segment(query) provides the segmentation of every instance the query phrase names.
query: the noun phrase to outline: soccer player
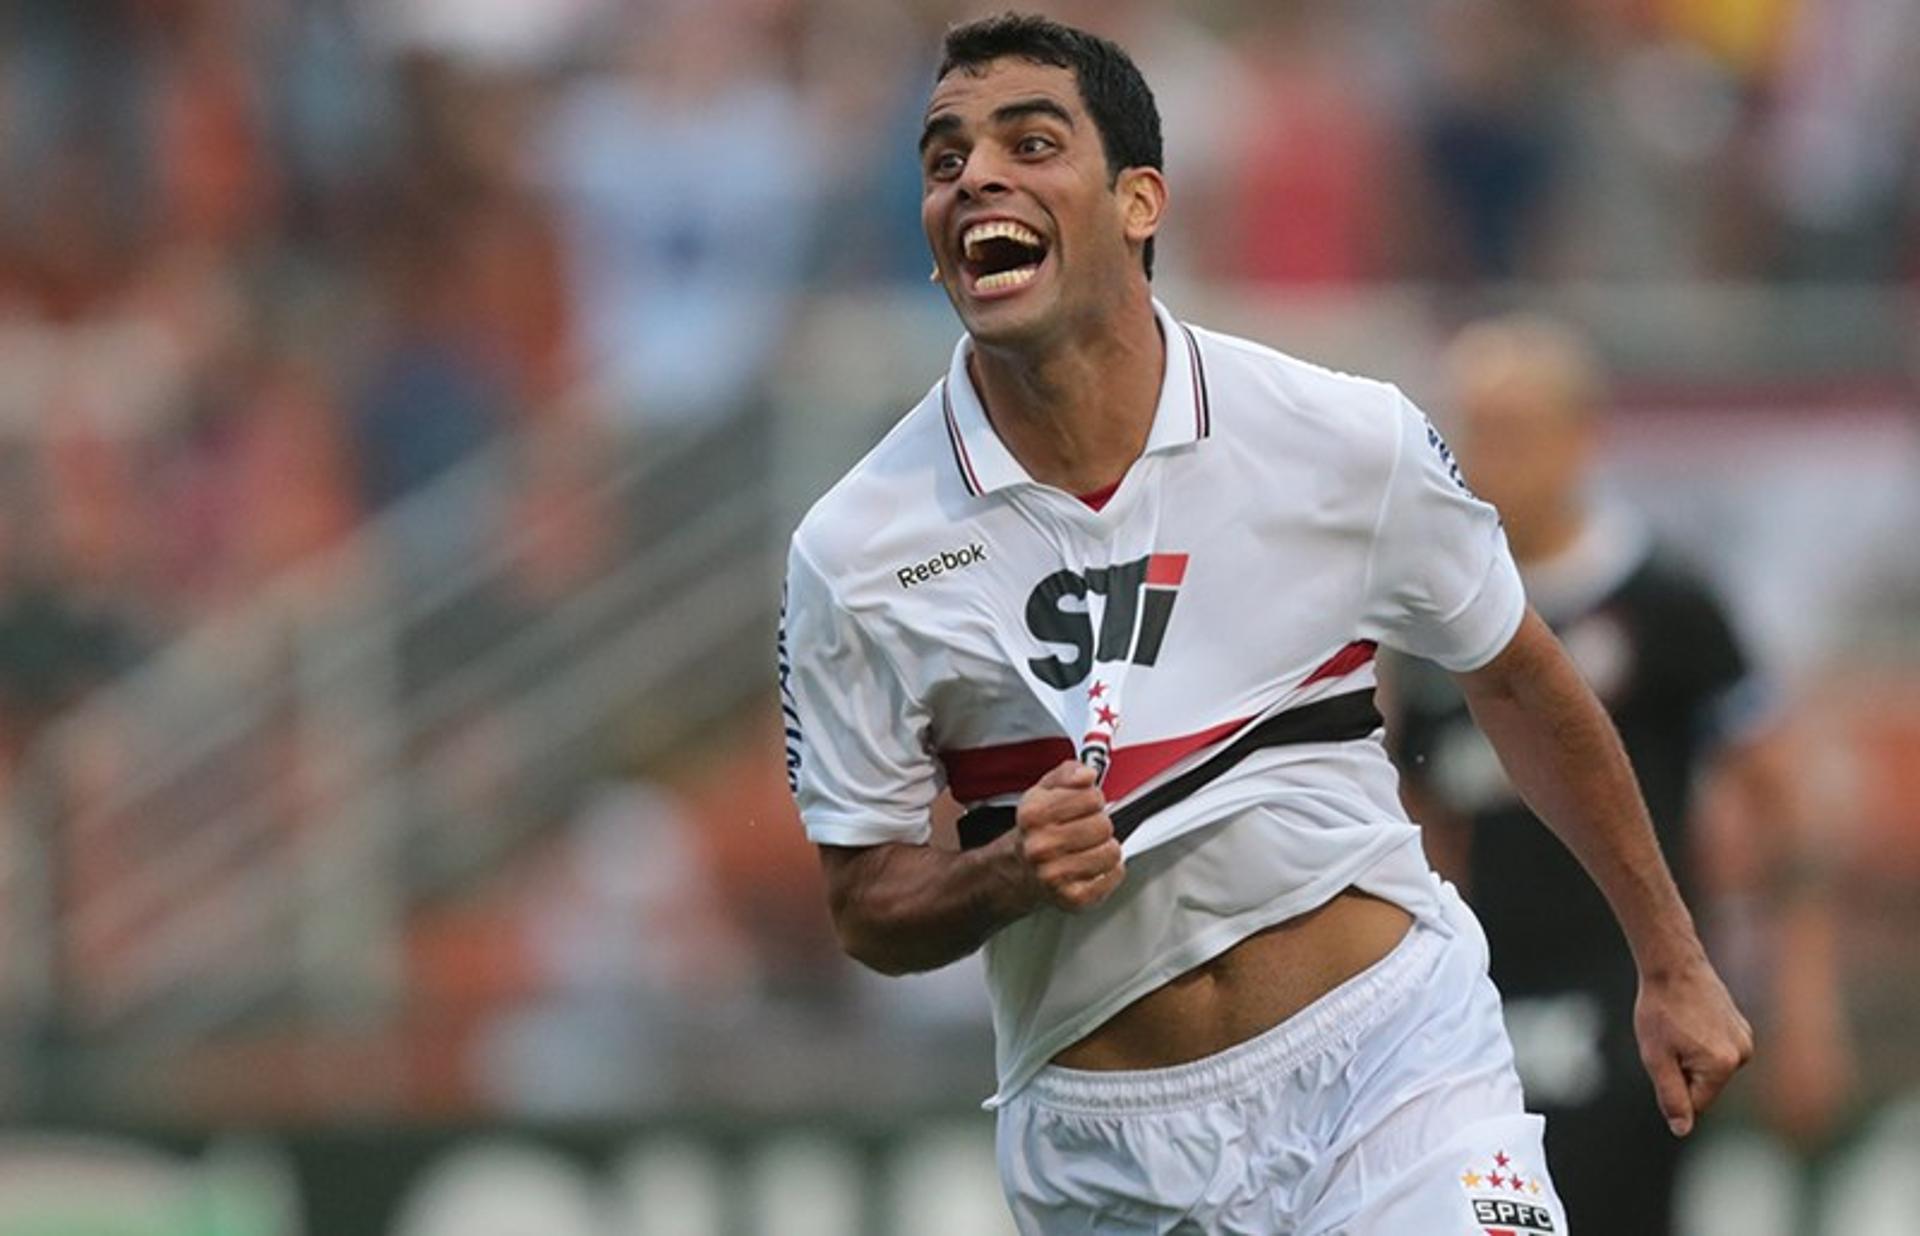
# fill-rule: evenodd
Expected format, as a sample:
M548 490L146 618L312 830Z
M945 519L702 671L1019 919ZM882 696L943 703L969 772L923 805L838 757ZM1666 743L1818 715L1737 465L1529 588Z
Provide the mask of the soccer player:
M1633 511L1595 498L1590 483L1605 396L1599 364L1584 340L1562 324L1527 314L1472 323L1457 336L1444 356L1456 441L1467 478L1499 509L1531 601L1557 632L1618 726L1664 851L1685 884L1691 871L1689 823L1692 793L1711 769L1737 806L1742 844L1758 855L1783 928L1773 996L1773 1112L1782 1128L1804 1140L1816 1139L1835 1117L1848 1070L1821 863L1808 842L1780 711L1757 681L1717 600L1698 574L1660 550ZM1527 1098L1547 1118L1549 1161L1571 1221L1590 1231L1662 1236L1670 1230L1679 1147L1646 1102L1632 1030L1634 963L1597 890L1563 848L1552 843L1504 775L1453 682L1417 663L1394 661L1395 754L1437 860L1448 854L1492 943L1492 976L1502 993Z
M1514 778L1605 890L1640 964L1638 1027L1662 1112L1684 1134L1750 1052L1750 1032L1705 958L1607 718L1525 597L1492 508L1465 490L1437 433L1399 391L1180 322L1151 295L1152 241L1169 202L1152 93L1119 47L1040 18L1004 14L949 31L920 140L924 224L940 279L966 330L944 379L805 517L792 542L780 646L792 781L808 836L819 845L836 930L850 955L887 974L936 969L984 946L996 1037L998 1147L1005 1193L1023 1233L1284 1233L1296 1236L1565 1231L1535 1116L1525 1113L1478 924L1427 863L1402 807L1371 695L1378 644L1430 658L1455 672ZM966 807L957 850L931 844L929 808L943 785Z

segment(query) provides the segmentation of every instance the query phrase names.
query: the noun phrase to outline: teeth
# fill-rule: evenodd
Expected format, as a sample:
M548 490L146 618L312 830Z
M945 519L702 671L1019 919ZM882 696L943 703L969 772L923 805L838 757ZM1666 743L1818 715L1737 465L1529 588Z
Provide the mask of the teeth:
M997 239L1009 239L1028 247L1039 248L1043 242L1035 232L1021 224L1010 220L994 220L975 225L967 230L962 237L963 247L968 258L975 259L977 247L987 241Z
M1033 279L1040 268L1035 264L983 276L976 280L974 286L977 292L991 292L1025 284Z

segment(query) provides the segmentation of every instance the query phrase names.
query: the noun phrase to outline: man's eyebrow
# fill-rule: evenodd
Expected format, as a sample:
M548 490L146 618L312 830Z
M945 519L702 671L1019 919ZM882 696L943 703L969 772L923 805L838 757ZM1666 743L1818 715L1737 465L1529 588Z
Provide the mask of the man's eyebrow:
M1005 104L995 109L991 119L997 124L1005 124L1034 115L1044 115L1058 120L1070 130L1074 128L1074 121L1068 110L1056 101L1043 97L1035 97Z
M1054 100L1043 97L1033 97L1003 104L994 110L990 119L995 125L1004 125L1032 116L1046 116L1057 120L1070 130L1075 127L1072 115L1066 108ZM919 143L919 150L923 153L936 140L965 126L957 113L945 112L927 119Z
M962 122L957 114L949 112L929 118L926 122L917 147L923 153L936 139L961 128Z

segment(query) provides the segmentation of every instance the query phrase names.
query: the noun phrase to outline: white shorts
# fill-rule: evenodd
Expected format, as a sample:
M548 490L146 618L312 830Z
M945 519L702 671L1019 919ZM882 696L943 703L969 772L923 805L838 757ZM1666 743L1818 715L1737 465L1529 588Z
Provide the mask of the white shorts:
M1546 1172L1542 1118L1525 1112L1479 925L1449 887L1444 922L1416 924L1388 956L1263 1035L1191 1064L1153 1070L1098 1072L1048 1066L999 1110L997 1140L1002 1182L1022 1236L1461 1236L1567 1234L1562 1208Z

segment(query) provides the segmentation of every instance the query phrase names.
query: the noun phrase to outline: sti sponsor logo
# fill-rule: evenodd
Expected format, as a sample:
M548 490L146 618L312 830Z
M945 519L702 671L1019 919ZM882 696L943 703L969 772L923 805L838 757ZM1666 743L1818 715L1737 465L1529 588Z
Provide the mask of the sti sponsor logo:
M1153 666L1164 641L1178 590L1188 565L1187 553L1157 553L1130 562L1078 572L1062 569L1040 580L1028 598L1025 615L1029 630L1040 642L1070 650L1070 657L1057 654L1029 659L1029 667L1039 680L1061 690L1073 688L1086 679L1096 662ZM1086 600L1090 593L1106 598L1097 633Z
M936 577L986 560L987 556L982 543L974 542L967 546L954 551L943 551L925 561L896 569L894 573L901 587L906 590L925 583Z

